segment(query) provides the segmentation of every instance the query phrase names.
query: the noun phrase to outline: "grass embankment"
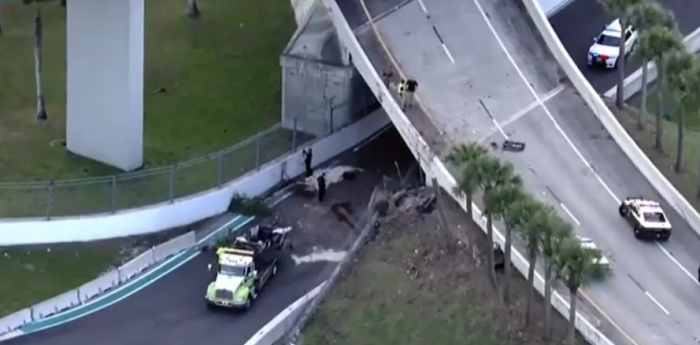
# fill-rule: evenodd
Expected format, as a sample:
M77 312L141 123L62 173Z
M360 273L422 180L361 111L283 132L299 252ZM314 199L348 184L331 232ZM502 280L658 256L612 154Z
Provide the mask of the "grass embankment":
M203 16L195 21L185 16L186 4L178 0L155 0L146 2L144 137L145 169L179 162L229 147L278 122L280 105L280 84L279 55L295 28L294 17L287 1L266 2L213 0L200 3ZM45 125L35 125L34 62L32 52L32 32L34 8L16 0L0 3L0 21L4 27L0 40L0 148L0 182L38 181L103 176L118 173L115 169L69 154L56 142L64 139L65 133L66 28L64 8L53 2L42 5L44 24L43 76L49 119ZM109 179L98 182L67 186L59 184L54 191L54 216L111 211L112 194ZM166 170L157 175L118 181L117 208L135 207L168 200L168 174ZM41 216L46 210L46 186L12 188L3 186L0 191L0 216L11 217ZM176 196L181 196L216 186L217 162L211 162L182 169L177 180ZM227 157L224 174L228 178L234 178L253 164L254 144ZM269 138L263 149L285 152L288 137L277 141ZM166 92L155 92L162 87Z
M214 0L200 2L202 17L194 21L185 16L186 2L175 0L151 0L146 2L145 119L144 149L146 168L175 163L230 146L279 121L280 80L279 55L294 29L294 18L288 3L284 1L269 2ZM0 20L3 30L0 40L0 131L0 182L90 177L116 173L113 169L65 153L62 147L49 145L52 141L65 139L65 10L55 2L42 5L44 24L44 83L49 119L45 125L35 125L34 64L31 47L34 9L16 0L0 2ZM0 316L54 296L85 283L121 260L125 256L123 242L115 241L99 244L80 244L21 249L0 250L0 268L5 284L0 284ZM108 210L110 192L107 184L57 188L55 216ZM0 216L37 216L46 209L46 189L29 190L23 187L16 189L0 188ZM167 196L167 175L161 175L119 188L119 207L134 207L160 201ZM184 170L176 195L180 196L213 187L216 165L212 163ZM229 156L225 177L232 178L238 175L254 150L252 146L237 158ZM271 150L278 146L273 141L267 144ZM163 93L154 92L161 87L168 91Z
M503 305L499 294L491 289L483 266L487 260L482 254L475 258L466 253L464 246L439 225L435 214L424 217L414 216L383 223L379 233L372 243L368 244L327 297L302 334L305 345L343 344L364 345L377 344L436 345L472 344L477 345L541 344L542 324L544 300L540 297L535 303L535 324L532 332L524 331L522 326L527 282L518 275L514 282L514 302L510 308ZM473 238L479 237L483 249L485 236L470 223L465 228L463 220L448 222L460 231L471 231ZM554 343L559 344L565 327L564 321L555 311L553 315L556 337Z

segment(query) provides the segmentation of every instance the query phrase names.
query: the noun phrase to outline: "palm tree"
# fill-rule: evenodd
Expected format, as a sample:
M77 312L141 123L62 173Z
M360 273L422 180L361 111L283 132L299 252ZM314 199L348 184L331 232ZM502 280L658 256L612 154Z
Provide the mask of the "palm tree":
M544 295L546 303L544 319L545 327L545 333L544 337L547 342L551 339L551 316L552 308L551 304L552 296L552 287L553 279L557 274L556 270L557 266L555 265L559 247L561 246L561 243L572 237L573 231L572 226L556 214L552 212L545 221L546 226L541 229L541 241L540 245L542 249L544 262L544 287L545 291Z
M455 188L454 193L465 197L466 201L467 214L469 219L473 219L473 213L472 204L473 196L479 186L478 175L474 163L489 153L487 148L475 142L471 142L466 144L460 144L452 148L446 158L448 162L456 166L459 170L459 179Z
M627 16L630 24L636 26L642 33L656 26L674 28L676 24L672 13L656 3L650 2L642 2L629 8L627 12ZM640 43L636 49L636 55L640 56L643 62L642 69L641 108L638 117L638 128L643 131L646 121L648 85L648 65L651 60L655 58L654 51L649 45L649 41L640 40Z
M489 278L495 290L497 286L494 267L493 238L493 221L502 215L504 210L501 203L492 203L498 198L491 194L496 194L498 188L508 185L522 186L522 179L515 172L513 165L507 162L503 162L498 157L487 155L478 160L476 166L478 177L477 179L483 192L484 207L483 214L486 218L488 249L487 247L488 256Z
M497 187L490 193L484 195L484 208L491 214L504 220L506 232L504 250L504 268L503 291L503 299L506 304L510 304L511 300L510 288L512 269L511 260L513 231L518 231L523 227L529 215L524 213L515 207L520 206L520 201L528 195L524 192L520 184L508 184Z
M681 49L669 53L665 61L666 79L674 97L677 101L675 111L677 118L677 126L678 130L676 158L674 169L676 173L680 173L682 168L683 158L683 148L685 129L685 111L687 107L688 98L696 98L691 93L695 91L690 88L692 75L691 74L695 64L695 60L693 55L685 49Z
M188 8L187 13L188 17L192 18L196 18L200 17L201 13L198 5L197 0L188 0Z
M567 334L567 344L571 345L575 345L575 336L576 332L575 325L577 306L577 294L579 289L586 286L595 279L599 271L601 273L599 261L602 256L601 252L597 249L588 248L582 247L577 239L573 238L570 238L560 243L555 260L555 264L557 268L558 276L565 284L569 291L570 297L570 301L569 316Z
M655 123L656 129L654 148L658 151L663 151L662 137L663 133L663 117L665 110L666 77L665 64L666 57L669 52L681 50L685 49L682 36L676 29L659 26L654 26L641 33L639 44L639 49L644 51L639 54L652 56L656 63L657 69L658 91L658 97Z
M619 74L619 78L617 86L617 91L616 104L618 108L622 108L624 104L624 96L623 92L624 90L625 68L625 57L626 53L625 48L625 34L628 20L626 15L629 8L646 0L598 0L605 10L618 17L620 24L621 33L622 33L619 46L619 52L617 62L617 66Z
M42 37L43 39L41 8L39 3L49 1L51 0L23 0L24 4L35 4L34 33L33 53L35 62L35 80L37 101L36 122L42 122L48 119L48 115L46 110L42 82Z
M545 232L549 231L551 220L556 216L553 208L545 204L528 194L528 195L519 200L514 203L508 216L526 220L519 229L527 247L529 265L528 272L528 289L526 305L525 326L529 328L532 317L532 305L534 297L534 281L538 254L541 250Z

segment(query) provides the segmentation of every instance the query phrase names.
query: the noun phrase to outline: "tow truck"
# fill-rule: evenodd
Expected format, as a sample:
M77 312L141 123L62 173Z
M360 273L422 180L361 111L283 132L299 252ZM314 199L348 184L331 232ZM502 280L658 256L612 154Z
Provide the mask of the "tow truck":
M619 207L619 214L627 220L633 228L634 234L637 239L646 239L663 241L667 241L670 237L672 231L672 227L663 210L658 202L639 197L627 197L621 203Z
M285 247L285 235L292 227L273 228L269 227L254 227L249 237L241 236L237 237L227 245L219 247L216 252L217 260L215 266L209 263L208 270L214 272L214 279L208 286L205 296L208 308L224 308L244 310L249 310L258 296L273 276L277 273L280 250Z

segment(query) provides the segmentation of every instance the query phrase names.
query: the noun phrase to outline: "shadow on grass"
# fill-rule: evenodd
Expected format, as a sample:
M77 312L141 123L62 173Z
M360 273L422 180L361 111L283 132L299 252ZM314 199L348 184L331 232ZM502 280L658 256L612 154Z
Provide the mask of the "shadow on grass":
M176 165L108 177L60 181L53 183L0 184L0 217L57 217L112 212L118 210L139 207L169 201L218 187L262 166L266 163L275 159L310 141L313 137L284 129L277 125L229 149Z
M664 120L662 142L664 150L660 152L654 148L656 128L654 120L648 120L644 132L637 129L637 119L638 109L631 107L626 107L623 111L613 107L609 107L621 124L647 156L676 188L696 209L700 209L700 201L695 194L700 178L700 132L688 129L685 131L683 161L683 171L679 174L673 170L678 136L678 126L673 122Z

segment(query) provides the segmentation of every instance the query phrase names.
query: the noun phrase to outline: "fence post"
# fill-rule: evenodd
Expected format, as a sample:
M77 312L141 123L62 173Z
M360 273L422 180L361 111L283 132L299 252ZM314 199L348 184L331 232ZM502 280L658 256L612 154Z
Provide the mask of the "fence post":
M255 149L256 153L255 152L256 158L256 170L258 170L259 171L261 163L261 139L262 135L257 135L256 138L255 145L256 145Z
M117 208L117 177L118 176L114 175L111 178L111 210L113 214L116 212Z
M46 219L49 220L51 219L51 215L53 207L53 198L54 186L54 182L52 179L47 187L47 198L46 203L47 201L46 208Z
M221 189L223 182L223 164L224 160L223 159L224 155L224 151L220 151L218 154L217 161L217 188Z
M173 203L174 202L175 190L174 192L175 186L175 173L177 164L173 164L175 165L170 166L169 183L169 203Z
M292 152L294 152L296 151L297 143L297 117L294 117L293 122L292 144Z

